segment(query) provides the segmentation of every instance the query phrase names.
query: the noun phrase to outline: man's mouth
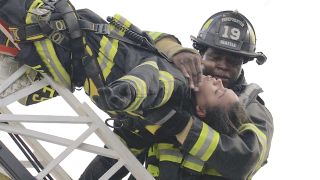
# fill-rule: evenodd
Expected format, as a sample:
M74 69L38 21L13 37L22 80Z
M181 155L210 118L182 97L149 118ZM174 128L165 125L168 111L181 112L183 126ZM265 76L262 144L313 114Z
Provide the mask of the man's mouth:
M228 80L229 78L229 77L221 75L214 75L215 78L223 80Z

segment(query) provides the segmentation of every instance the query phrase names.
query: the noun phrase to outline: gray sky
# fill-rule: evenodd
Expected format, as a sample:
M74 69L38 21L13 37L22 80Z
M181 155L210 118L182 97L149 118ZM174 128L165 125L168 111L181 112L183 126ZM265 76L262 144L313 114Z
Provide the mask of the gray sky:
M253 179L259 180L282 179L315 179L319 177L316 163L320 161L319 152L318 128L320 124L316 106L314 104L320 100L319 93L315 90L319 87L315 78L319 77L317 69L319 45L319 11L314 1L308 0L303 1L255 0L211 0L183 1L163 0L159 1L145 0L128 1L122 0L113 1L97 0L71 0L77 9L88 8L94 11L104 18L119 13L144 30L167 32L175 35L180 39L184 46L191 47L190 35L197 35L198 31L206 19L214 13L223 10L237 10L246 16L254 26L257 36L257 51L262 51L269 58L264 65L260 66L252 62L244 65L247 81L258 83L265 91L261 95L274 118L275 130L268 164L260 169ZM66 107L60 104L61 99L57 98L44 103L48 106L36 106L36 111L45 113L53 108L62 114L66 113ZM76 154L67 162L62 163L74 178L78 178L84 167L75 168L73 162L80 156ZM84 163L88 163L93 156L81 156ZM79 98L84 101L88 100L82 92L77 92ZM19 105L11 105L22 112L26 109ZM107 117L102 112L95 108L101 117ZM56 129L48 127L48 131Z

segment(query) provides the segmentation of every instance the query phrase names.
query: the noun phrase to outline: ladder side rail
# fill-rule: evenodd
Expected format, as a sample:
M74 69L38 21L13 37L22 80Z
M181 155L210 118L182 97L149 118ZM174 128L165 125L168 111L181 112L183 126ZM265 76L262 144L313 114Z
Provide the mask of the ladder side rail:
M125 164L124 165L132 174L136 179L147 179L154 180L154 178L145 168L132 153L112 131L105 124L99 117L89 106L87 103L83 103L83 107L82 105L83 110L87 112L87 113L98 126L100 128L98 128L96 133L101 139L107 147L112 149L116 149L119 154L121 158L120 159L124 160Z
M32 138L44 141L63 146L70 146L73 142L73 140L68 139L48 134L28 129L17 127L12 126L5 124L0 124L0 130L10 133L18 134L21 135ZM117 152L113 150L84 143L81 143L78 149L84 151L93 153L109 157L114 159L118 159L120 158Z
M80 117L82 116L89 117L92 121L92 123L85 123L89 126L93 124L98 128L94 130L97 135L105 144L110 150L117 150L114 151L117 155L118 162L115 167L111 167L116 170L120 165L123 166L123 165L138 179L154 179L151 175L136 158L129 150L118 138L104 123L96 113L91 109L89 105L85 103L81 104L77 98L73 95L71 91L64 87L56 83L47 75L43 74L44 80L34 82L32 85L22 89L5 98L0 99L0 107L5 106L19 99L28 95L45 86L49 85L58 92L61 97L67 102ZM59 139L60 140L66 140L66 139L55 136L50 135L29 130L21 129L17 129L17 127L7 127L3 124L4 125L0 125L0 129L7 131L17 131L23 134L27 134L31 137L35 138L37 134L45 135L46 138L40 136L39 139L46 139L55 143L59 143ZM82 137L80 137L79 142L76 143L65 152L65 154L69 154L69 152L73 151L73 147L85 147L83 143L80 142L80 140L86 140ZM53 160L55 165L58 165L57 161L60 161L64 155L61 155L58 160ZM38 177L42 177L41 173ZM44 175L47 172L43 172ZM67 140L70 144L71 142ZM64 141L66 145L66 141ZM51 161L49 164L53 162ZM113 171L111 170L109 173Z
M22 136L23 140L33 149L33 153L39 158L40 158L40 162L44 165L46 165L53 160L53 158L47 151L36 139L24 136ZM59 165L51 172L53 176L57 179L66 180L71 180L71 178L65 170ZM0 107L0 112L5 113L6 114L1 114L0 117L1 119L1 116L9 114L13 114L12 113L7 107ZM24 125L20 123L14 122L9 122L8 121L9 125L15 126L26 129ZM32 167L30 163L28 160L29 163L25 162L22 162L23 165L28 168L28 167Z
M48 83L44 80L46 79L43 79L39 81L34 81L31 85L24 88L4 98L0 99L0 107L8 105L22 98L27 96L32 93L35 92L48 85Z

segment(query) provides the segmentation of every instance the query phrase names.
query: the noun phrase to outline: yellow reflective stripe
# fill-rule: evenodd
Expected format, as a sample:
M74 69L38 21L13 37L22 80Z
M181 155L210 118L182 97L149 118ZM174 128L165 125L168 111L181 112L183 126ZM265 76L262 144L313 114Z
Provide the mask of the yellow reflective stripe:
M103 75L105 79L108 77L114 65L114 59L118 49L119 40L115 39L110 40L110 39L104 36L102 36L102 38L100 41L100 45L98 57L97 59L101 69L102 69ZM118 29L113 26L109 26L110 32L116 33L117 34L121 36L124 36L125 33ZM131 25L131 23L127 21L122 17L116 13L115 18L122 22L123 20L125 25Z
M200 135L197 141L190 151L190 155L191 154L195 156L200 157L201 160L206 161L208 160L215 150L218 144L220 138L220 134L216 131L208 127L208 125L204 123L202 123L203 125Z
M100 67L102 70L104 78L106 79L109 75L113 66L114 66L114 59L118 49L118 43L119 41L115 39L111 40L111 42L110 43L110 39L104 36L101 38L99 51L97 59Z
M57 82L61 83L65 86L69 88L70 88L71 84L71 82L70 78L68 74L64 68L59 60L55 51L53 45L51 41L47 39L43 40L34 42L34 44L36 48L38 53L42 60L43 61L53 77L53 79Z
M84 84L84 89L87 94L89 94L90 98L91 98L96 95L99 95L96 87L93 81L91 80L93 79L89 79L89 82L87 78Z
M160 153L160 156L159 154L160 158L160 161L166 161L178 163L181 163L182 159L182 154L176 153L172 152L174 151L165 150L161 150ZM165 153L163 154L161 154L161 153ZM169 154L170 153L172 154Z
M174 162L180 164L182 161L183 156L180 151L180 150L176 148L164 149L160 149L159 147L159 161L165 161Z
M195 156L187 155L184 159L182 163L182 166L193 170L197 172L202 172L202 171L204 167L204 161L203 161L196 157Z
M147 32L147 33L151 38L151 39L155 40L162 34L164 33L158 32Z
M136 96L135 99L128 108L125 109L125 111L133 111L137 110L142 103L143 101L147 96L147 87L145 82L141 79L137 77L130 75L126 75L128 76L124 76L119 80L130 80L128 81L133 83L131 83L134 87L136 92Z
M43 5L43 4L42 0L34 0L32 4L30 5L26 18L26 24L30 24L37 20L34 14L30 12L32 12L35 9Z
M157 130L162 126L159 125L146 125L145 128L147 130L154 135Z
M129 28L130 27L132 23L120 15L118 14L117 14L113 17L116 19L120 21L125 27ZM121 31L118 31L118 34L122 36L124 36L125 32Z
M252 177L259 168L261 168L262 164L263 164L267 154L267 138L265 134L258 128L254 124L250 123L246 123L248 124L244 124L239 128L239 132L242 133L245 131L253 131L256 135L260 143L262 148L260 156L258 161L254 169L250 174L248 178L249 179L253 178Z
M204 23L203 30L205 30L209 28L211 23L212 23L213 19L208 20L205 24Z
M43 73L44 73L44 70L41 70L42 66L41 68L41 65L37 65L32 67L31 68L38 72Z
M183 156L179 149L178 148L174 148L173 144L161 143L158 144L159 154L159 160L162 161L168 161L177 163L181 163L182 161Z
M91 46L85 45L86 52L91 56L93 55L92 49L89 47Z
M38 16L32 13L33 10L43 5L43 4L42 0L36 0L31 4L26 17L26 24L31 24L37 22L38 18ZM45 36L41 34L38 35L30 37L27 37L26 40L36 40L42 38L46 37Z
M173 144L165 143L158 143L158 149L175 149Z
M154 177L158 177L159 175L159 167L156 166L151 164L148 164L147 167L147 171Z
M26 40L31 40L29 41L36 40L46 37L43 35L39 35L35 36L31 36L26 38Z
M136 113L128 111L126 111L126 113L132 116L139 117L137 118L144 119L144 117Z
M146 65L149 65L158 70L159 70L157 63L155 61L149 60L151 61L147 61L143 63L142 63L139 65L135 67L135 68Z
M55 52L53 45L51 41L47 39L43 40L34 42L34 44L36 48L38 53L42 60L46 65L53 78L56 82L62 83L65 86L69 88L71 87L71 81L69 76L61 64ZM28 11L26 18L26 24L30 24L36 22L38 17L30 12L31 12L35 9L43 5L43 2L40 0L35 0L31 5Z
M145 150L143 149L129 148L132 153L136 156L142 153L140 152L143 152Z
M164 85L164 95L162 100L159 105L155 106L158 107L159 107L163 105L169 100L172 95L174 88L174 77L169 73L165 71L160 71L160 75L159 79Z
M216 169L212 168L206 168L203 173L204 174L215 176L222 176Z
M157 156L158 152L158 144L153 144L148 150L148 157L155 156Z

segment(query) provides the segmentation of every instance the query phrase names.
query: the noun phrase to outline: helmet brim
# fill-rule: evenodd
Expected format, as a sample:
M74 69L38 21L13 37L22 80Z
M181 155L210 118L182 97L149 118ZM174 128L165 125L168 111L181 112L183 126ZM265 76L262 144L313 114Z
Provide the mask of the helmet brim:
M262 56L260 53L251 53L244 51L240 51L231 49L221 46L220 46L213 44L206 43L206 42L196 37L191 35L190 37L192 41L193 41L202 45L204 45L208 47L211 47L228 52L231 52L229 53L240 55L251 59L252 61L254 58L258 58Z

